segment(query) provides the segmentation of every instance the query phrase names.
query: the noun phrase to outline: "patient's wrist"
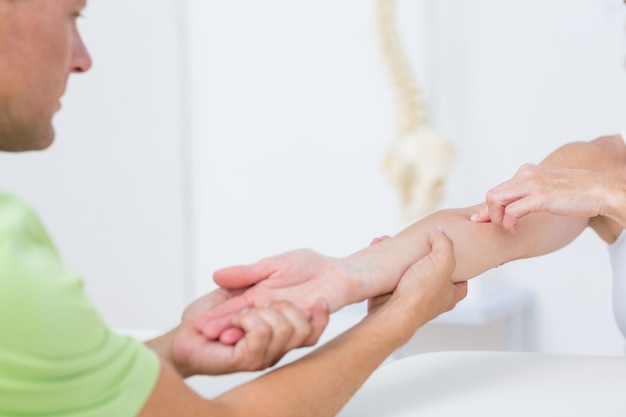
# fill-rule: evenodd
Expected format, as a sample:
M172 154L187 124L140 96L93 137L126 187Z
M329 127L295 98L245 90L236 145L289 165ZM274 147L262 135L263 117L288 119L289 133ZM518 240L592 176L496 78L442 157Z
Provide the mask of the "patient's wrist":
M404 269L386 259L384 254L370 250L370 248L366 248L347 257L344 260L353 288L351 303L356 303L361 302L373 297L393 291L401 274Z

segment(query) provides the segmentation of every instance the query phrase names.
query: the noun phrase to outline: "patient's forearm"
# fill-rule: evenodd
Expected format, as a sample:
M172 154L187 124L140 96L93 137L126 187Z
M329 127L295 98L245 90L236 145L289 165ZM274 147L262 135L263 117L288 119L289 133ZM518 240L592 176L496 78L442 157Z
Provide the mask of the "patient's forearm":
M467 280L488 270L512 260L542 255L558 249L566 245L578 236L587 225L589 219L557 216L544 213L532 214L521 220L516 234L512 234L490 223L475 223L470 220L471 215L478 210L478 206L465 208L437 211L405 229L396 236L362 250L346 258L349 264L355 266L353 273L359 282L359 289L350 302L357 302L392 290L403 271L429 251L428 238L430 231L437 227L442 227L453 241L456 264L453 280L457 282Z

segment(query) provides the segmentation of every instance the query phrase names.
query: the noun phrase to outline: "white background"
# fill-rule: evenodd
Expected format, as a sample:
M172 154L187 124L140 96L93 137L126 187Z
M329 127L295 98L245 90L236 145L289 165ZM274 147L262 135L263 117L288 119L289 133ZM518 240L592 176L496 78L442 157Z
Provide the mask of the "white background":
M285 0L220 2L212 0L91 0L81 27L96 64L90 73L73 77L56 124L58 142L45 153L0 156L1 185L21 195L41 213L69 267L83 274L90 296L112 326L166 329L176 323L181 309L190 298L212 288L211 271L235 263L245 263L295 247L308 247L339 257L363 247L375 236L394 233L407 225L398 218L397 196L385 180L379 159L395 136L394 110L389 80L378 49L373 2L360 0L291 2ZM463 206L478 202L489 187L511 176L522 162L537 162L561 144L618 132L626 126L626 74L624 70L624 17L620 0L533 0L525 2L490 0L399 0L401 32L418 79L429 102L431 121L458 148L460 157L451 176L443 206ZM527 285L537 296L533 335L537 351L569 353L619 354L624 344L611 315L611 276L604 243L589 232L569 247L553 255L506 265L497 271L503 281ZM480 277L469 286L479 291ZM460 337L450 331L438 337Z

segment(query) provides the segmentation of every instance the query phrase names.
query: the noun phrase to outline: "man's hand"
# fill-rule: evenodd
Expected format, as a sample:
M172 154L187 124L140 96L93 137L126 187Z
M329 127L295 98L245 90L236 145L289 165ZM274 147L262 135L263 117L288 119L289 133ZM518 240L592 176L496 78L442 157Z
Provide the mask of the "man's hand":
M258 370L274 365L285 353L295 348L307 345L311 340L317 341L328 321L328 308L323 300L318 300L311 308L311 320L300 312L294 305L286 301L277 301L265 306L246 309L230 317L230 326L237 334L237 341L231 344L224 344L218 339L207 338L198 328L196 321L206 313L230 299L234 295L227 290L219 289L208 294L195 301L185 310L181 324L175 329L163 336L145 343L155 350L165 360L173 365L183 377L200 374L211 375Z
M390 324L390 331L397 332L397 337L404 337L408 340L419 327L442 313L450 310L467 295L467 282L453 283L450 278L456 266L452 242L442 230L436 230L430 236L431 252L411 266L402 276L396 288L391 294L383 295L369 300L368 307L368 315L375 315L386 314L394 318Z
M236 295L205 314L197 321L199 331L209 339L219 338L226 343L233 343L237 339L232 330L226 330L232 327L231 316L246 308L262 306L280 299L289 300L310 318L315 329L320 327L312 313L314 305L322 298L328 303L329 311L333 312L346 305L356 292L356 283L351 279L346 266L340 260L322 255L310 250L297 250L264 259L251 265L231 267L214 272L214 279L217 284L232 291L236 290L243 291L240 295ZM310 345L316 342L317 337L312 337L305 342Z

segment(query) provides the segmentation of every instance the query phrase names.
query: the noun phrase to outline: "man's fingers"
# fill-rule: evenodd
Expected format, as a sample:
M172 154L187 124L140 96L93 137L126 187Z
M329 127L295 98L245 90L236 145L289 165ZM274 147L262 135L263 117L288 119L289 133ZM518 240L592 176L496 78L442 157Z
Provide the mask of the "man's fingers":
M262 369L268 366L266 359L267 348L272 337L272 329L268 324L254 309L233 317L233 324L243 330L245 336L235 344L235 355L239 358L234 360L242 362L241 370L246 371L253 371Z
M453 242L445 232L439 227L435 232L431 233L430 237L431 253L427 256L432 256L438 258L445 258L439 260L438 263L443 265L445 269L450 271L450 273L455 269L456 262L453 251Z
M296 343L292 340L299 338L295 335L301 326L309 326L307 321L303 316L298 324L299 318L288 316L292 313L285 313L279 305L281 301L269 307L257 308L252 309L233 320L234 324L239 324L245 329L245 335L241 342L248 352L253 348L255 352L251 357L252 366L258 370L275 364ZM300 313L295 310L299 316Z
M271 304L270 310L275 313L276 318L281 319L275 321L275 338L274 343L270 346L273 351L275 356L280 355L281 358L286 352L296 348L301 347L312 332L312 326L307 316L291 303L287 301L279 301Z
M451 309L455 307L457 303L464 299L467 295L468 291L468 285L467 281L463 281L465 282L454 283L455 291L455 299L454 303L451 308Z
M311 346L316 344L327 325L329 321L329 307L327 301L321 297L313 306L311 312L311 318L310 323L311 327L311 331L308 337L303 342L302 346Z

